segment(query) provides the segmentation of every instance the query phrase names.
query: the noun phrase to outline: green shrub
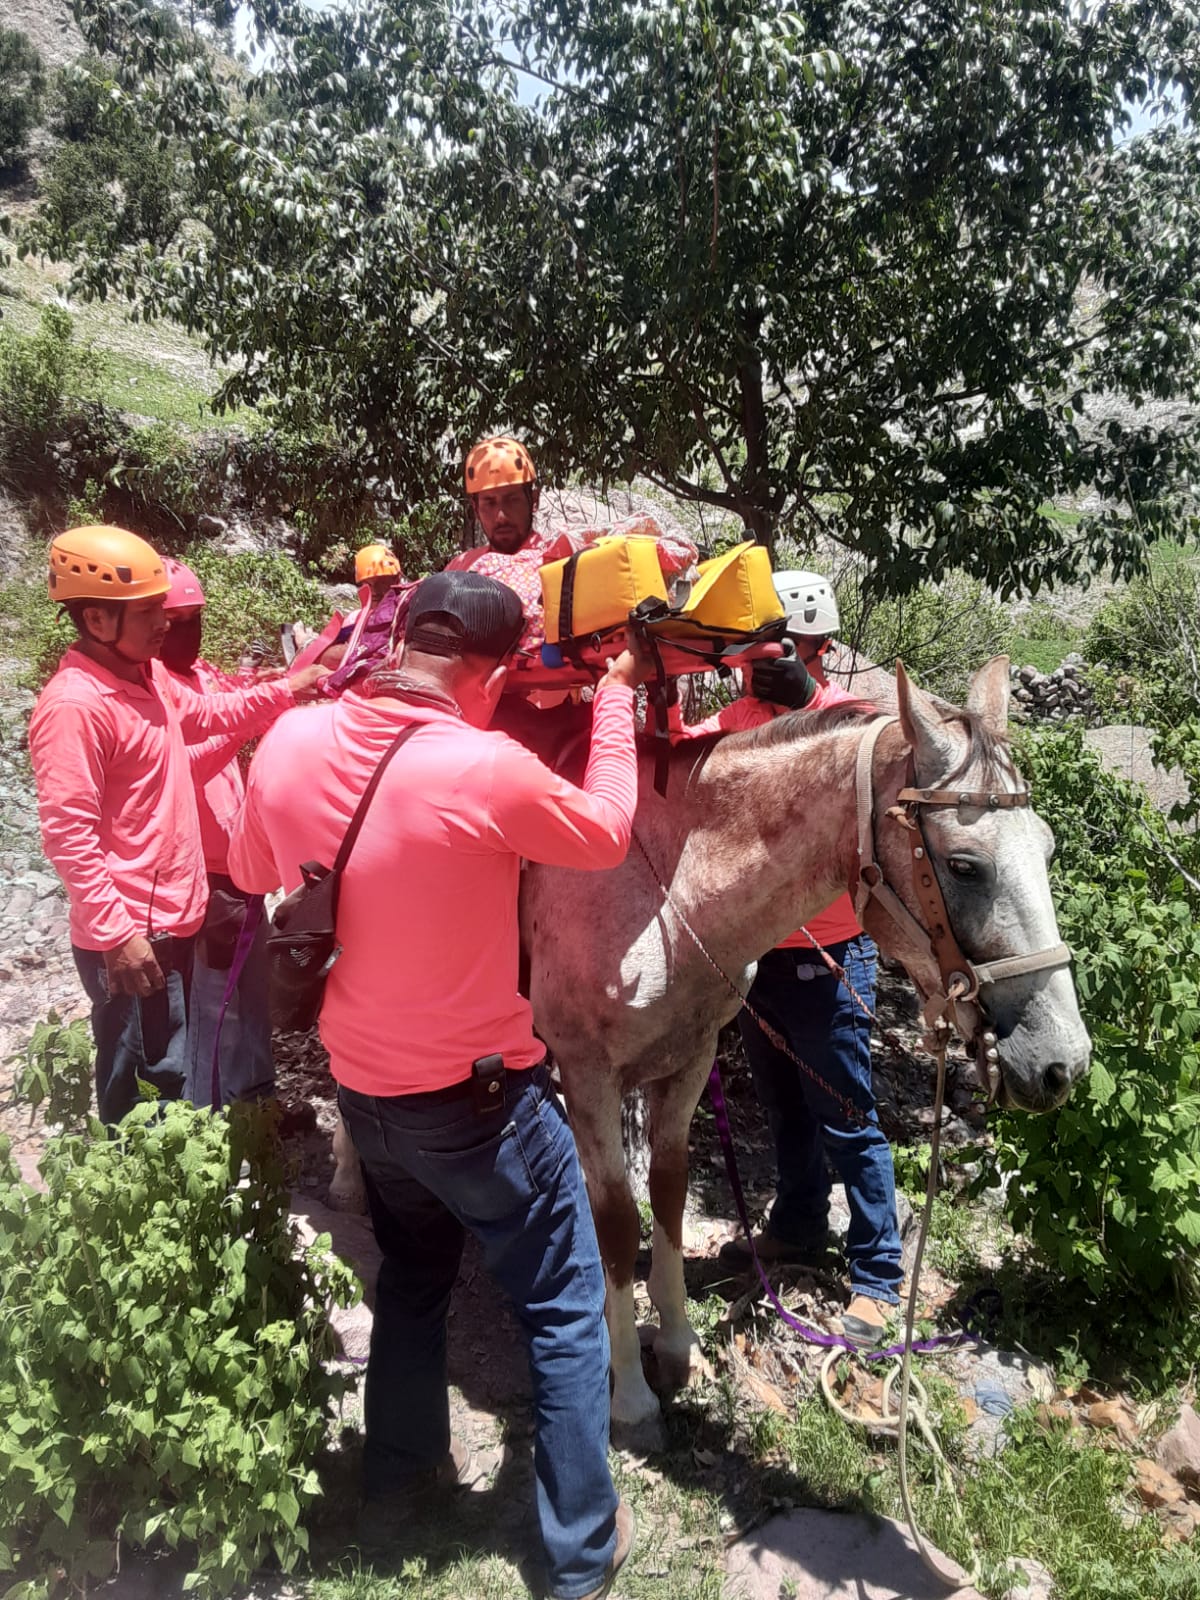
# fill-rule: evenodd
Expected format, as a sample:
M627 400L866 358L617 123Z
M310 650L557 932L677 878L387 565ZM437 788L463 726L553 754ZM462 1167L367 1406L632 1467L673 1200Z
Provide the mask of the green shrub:
M117 177L118 151L105 140L95 144L67 143L57 147L47 161L40 182L41 220L57 250L64 248L67 242L81 235L105 230L112 226L116 213L116 198L112 187Z
M299 558L332 578L346 579L351 571L353 550L375 540L393 543L408 575L421 575L440 567L458 548L459 521L456 507L440 501L423 501L400 513L389 487L378 482L376 465L358 448L325 429L302 435L261 421L249 435L235 436L226 442L226 464L236 475L239 493L247 506L289 517L301 534Z
M111 97L116 85L111 66L94 55L85 54L57 72L53 78L47 122L50 130L60 141L75 143L92 143L104 138L109 127Z
M1101 707L1124 718L1166 725L1200 713L1200 568L1188 561L1177 561L1134 581L1107 599L1087 629L1083 651L1087 661L1098 664L1089 676Z
M88 1023L80 1018L66 1025L52 1009L45 1019L36 1025L23 1050L10 1059L13 1075L14 1097L17 1102L28 1106L32 1115L43 1104L45 1121L69 1131L79 1131L87 1122L91 1108L94 1044Z
M19 687L38 691L56 668L64 651L76 637L74 628L67 616L49 599L46 577L39 571L38 576L22 575L14 578L0 588L0 619L7 627L6 649L23 664L17 676Z
M83 240L107 237L117 246L146 243L161 250L171 243L183 218L182 177L175 154L130 129L118 138L60 145L48 160L42 182L41 230L55 252L63 252Z
M108 477L110 483L125 490L137 506L145 512L165 514L182 526L193 522L219 492L213 476L196 442L168 423L153 423L132 429L121 458L110 470Z
M987 1178L1008 1175L1005 1206L1014 1227L1030 1235L1095 1317L1103 1306L1102 1328L1115 1349L1127 1336L1145 1354L1160 1346L1169 1362L1185 1364L1200 1352L1200 1289L1196 1270L1200 1240L1200 933L1195 892L1177 869L1174 841L1140 789L1107 773L1076 731L1038 728L1021 738L1021 764L1034 789L1040 814L1054 828L1060 848L1051 875L1062 936L1076 954L1076 987L1093 1042L1092 1073L1050 1117L1000 1115Z
M42 178L38 237L56 253L66 253L82 240L103 240L110 246L146 243L163 250L175 236L184 215L186 179L174 149L149 137L121 108L113 93L114 83L110 66L87 55L56 76L50 125L60 141L46 162Z
M180 1104L138 1106L112 1137L94 1123L92 1139L72 1134L52 1141L43 1160L44 1195L21 1184L0 1144L0 1530L0 1570L9 1569L24 1600L46 1595L64 1578L74 1592L111 1572L121 1545L185 1547L195 1553L191 1584L200 1595L224 1595L271 1554L289 1571L308 1547L301 1517L321 1491L312 1465L324 1440L331 1406L347 1385L322 1364L333 1351L326 1315L331 1304L351 1304L357 1290L349 1270L327 1256L327 1237L297 1259L282 1171L265 1111L243 1105L218 1118Z
M104 506L104 486L93 479L87 479L79 493L69 496L63 525L68 528L102 523L105 519Z
M195 543L182 556L198 575L207 595L203 643L203 656L220 666L233 670L247 646L262 644L270 660L279 660L279 624L298 619L311 626L324 625L331 608L315 581L305 576L292 558L279 553L226 555L205 544Z
M59 305L44 307L37 332L29 337L0 327L0 461L15 469L41 465L51 442L76 435L81 404L97 398L105 375L103 361L91 347L75 345L71 315Z
M924 688L957 703L964 699L971 676L989 657L1009 652L1013 635L1011 618L980 582L953 571L937 585L925 585L899 598L876 600L866 597L857 584L839 583L840 638L889 669L898 657Z
M45 84L43 64L39 52L26 34L17 30L0 27L0 170L16 165L24 156L27 136L38 121Z
M407 579L421 578L442 569L451 558L459 552L459 525L452 508L441 502L433 503L427 502L412 508L405 516L386 524L382 534L383 542L390 544L397 554Z

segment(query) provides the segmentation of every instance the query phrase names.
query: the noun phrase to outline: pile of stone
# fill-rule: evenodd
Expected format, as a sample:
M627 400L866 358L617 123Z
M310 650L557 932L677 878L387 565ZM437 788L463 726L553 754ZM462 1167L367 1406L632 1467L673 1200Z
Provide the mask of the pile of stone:
M1078 653L1072 653L1049 675L1030 665L1011 668L1012 693L1016 714L1059 722L1078 718L1090 725L1097 720L1093 692L1084 675L1084 660Z
M25 743L25 724L34 698L29 692L9 686L22 665L13 659L0 657L0 715L0 1103L6 1098L9 1080L7 1057L22 1047L33 1025L53 1008L64 1018L86 1013L86 1003L71 961L67 908L58 877L47 865L41 850L35 794ZM18 1127L0 1119L0 1131L18 1132ZM20 1113L21 1131L28 1122L28 1111Z

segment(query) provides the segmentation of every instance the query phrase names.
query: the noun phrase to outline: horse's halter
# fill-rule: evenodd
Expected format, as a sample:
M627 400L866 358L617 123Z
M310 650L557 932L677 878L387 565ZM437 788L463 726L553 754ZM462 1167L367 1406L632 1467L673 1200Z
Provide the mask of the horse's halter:
M1029 788L1013 792L903 787L887 816L907 831L911 849L914 893L927 924L918 921L887 882L875 853L874 756L880 733L899 719L885 716L871 723L859 748L856 771L856 800L858 835L857 880L853 885L856 916L860 926L872 896L918 949L928 945L937 963L942 987L925 997L924 1021L934 1031L950 1016L968 1048L976 1048L979 1077L992 1100L1001 1086L997 1040L979 990L984 986L1071 963L1071 951L1062 942L1029 954L983 963L970 962L956 939L930 854L921 819L923 806L974 807L987 812L1028 807ZM908 756L909 775L915 781L915 757Z

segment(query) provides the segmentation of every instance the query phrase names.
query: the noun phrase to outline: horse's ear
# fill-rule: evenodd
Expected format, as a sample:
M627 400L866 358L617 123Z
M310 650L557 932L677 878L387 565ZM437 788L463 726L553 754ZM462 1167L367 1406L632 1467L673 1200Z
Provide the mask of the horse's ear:
M896 660L896 678L899 716L902 730L913 752L919 780L927 783L949 770L956 757L956 746L932 700L911 682L901 660Z
M992 657L972 678L967 699L967 709L978 714L989 731L998 736L1007 732L1010 686L1010 663L1007 654Z

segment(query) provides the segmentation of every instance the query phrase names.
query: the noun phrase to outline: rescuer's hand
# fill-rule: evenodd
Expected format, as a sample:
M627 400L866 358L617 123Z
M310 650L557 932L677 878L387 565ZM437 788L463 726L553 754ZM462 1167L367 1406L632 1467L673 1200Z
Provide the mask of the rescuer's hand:
M801 709L808 705L817 691L817 685L804 664L797 656L757 660L753 663L751 678L751 692L756 698L792 709Z
M114 950L104 951L104 955L109 995L124 994L143 997L164 987L165 979L148 938L138 933Z
M319 663L313 663L289 675L289 682L296 700L312 699L316 696L318 684L330 675L329 668Z
M618 684L633 688L655 676L655 668L653 657L640 640L627 635L632 641L616 658L608 661L607 670L599 685Z

